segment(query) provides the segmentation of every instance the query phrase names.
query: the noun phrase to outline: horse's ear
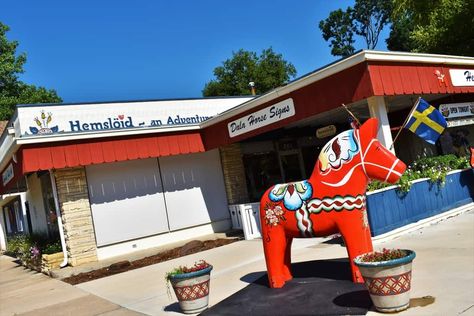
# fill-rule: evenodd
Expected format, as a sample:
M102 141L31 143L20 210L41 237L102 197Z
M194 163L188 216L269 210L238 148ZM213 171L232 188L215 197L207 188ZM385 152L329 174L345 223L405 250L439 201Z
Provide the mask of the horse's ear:
M360 128L360 132L361 142L368 142L372 139L377 137L378 124L378 120L375 118L369 118Z

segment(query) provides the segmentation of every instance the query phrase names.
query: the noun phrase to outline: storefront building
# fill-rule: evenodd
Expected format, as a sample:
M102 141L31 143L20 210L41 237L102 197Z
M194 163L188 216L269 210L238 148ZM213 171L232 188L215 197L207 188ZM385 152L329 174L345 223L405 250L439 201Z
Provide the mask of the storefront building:
M474 145L474 75L474 58L465 57L369 51L361 51L258 97L222 98L125 103L20 106L2 137L0 148L2 179L2 193L24 192L24 201L19 206L29 205L24 213L23 227L31 227L30 231L49 231L57 227L58 214L61 219L68 251L68 263L74 265L230 228L229 204L257 202L264 191L274 183L300 180L310 176L320 150L333 136L349 128L348 115L342 103L362 121L375 116L380 122L378 137L387 148L391 146L394 136L403 124L417 98L422 97L439 109L447 118L449 127L437 145L430 145L403 129L393 149L402 161L409 163L422 156L449 153L463 154L464 149ZM0 202L10 210L11 197Z

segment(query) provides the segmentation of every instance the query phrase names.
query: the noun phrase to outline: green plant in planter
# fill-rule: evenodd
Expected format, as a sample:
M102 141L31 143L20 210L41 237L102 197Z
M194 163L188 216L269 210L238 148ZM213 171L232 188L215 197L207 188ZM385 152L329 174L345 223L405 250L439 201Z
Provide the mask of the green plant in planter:
M360 259L361 262L378 262L392 260L402 258L406 256L407 254L404 250L398 249L391 249L383 248L382 251L376 251L369 253L367 253L361 256Z
M7 254L18 258L22 264L35 270L40 270L41 266L41 260L42 254L50 254L58 252L61 252L62 248L60 242L55 238L49 238L45 233L38 233L29 235L21 234L15 235L8 238Z
M179 266L168 272L167 272L165 276L166 280L169 280L175 276L181 274L194 272L202 270L207 268L211 266L211 265L204 260L200 260L196 262L195 262L193 266L189 267L185 266Z
M445 184L447 173L453 170L469 168L469 162L467 157L461 157L459 158L451 154L442 156L421 158L409 165L407 169L398 182L398 190L403 193L407 193L410 189L412 185L412 181L423 178L428 178L431 183L441 186ZM376 181L372 181L368 186L368 190L371 191L383 188L390 185Z

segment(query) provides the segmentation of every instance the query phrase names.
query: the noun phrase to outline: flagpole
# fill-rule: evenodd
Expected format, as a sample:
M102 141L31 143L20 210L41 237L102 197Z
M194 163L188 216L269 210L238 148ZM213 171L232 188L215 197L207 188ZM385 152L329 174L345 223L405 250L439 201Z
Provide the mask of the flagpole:
M357 123L360 127L360 122L355 116L346 106L343 102L342 105L344 108Z
M395 142L397 139L402 130L408 122L411 117L412 116L414 111L418 105L420 101L421 97L418 97L417 101L414 104L409 114L400 128L395 137L391 145L389 150L392 150Z

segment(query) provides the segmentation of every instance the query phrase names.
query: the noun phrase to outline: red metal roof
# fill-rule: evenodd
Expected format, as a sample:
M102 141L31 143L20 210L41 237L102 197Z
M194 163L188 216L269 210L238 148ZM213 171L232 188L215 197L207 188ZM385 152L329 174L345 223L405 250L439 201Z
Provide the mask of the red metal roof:
M458 93L474 93L474 87L456 87L452 85L452 81L450 77L449 69L458 69L461 67L444 65L434 65L406 63L389 64L385 63L375 63L371 62L368 67L374 94L378 96L389 95L435 94Z
M87 142L64 144L50 144L41 146L29 147L21 148L23 159L22 169L23 173L33 172L42 170L57 169L70 167L85 166L93 164L159 157L166 156L201 152L205 152L200 133L191 133L189 134L168 135L160 136L136 136L133 138L109 140L87 140Z

